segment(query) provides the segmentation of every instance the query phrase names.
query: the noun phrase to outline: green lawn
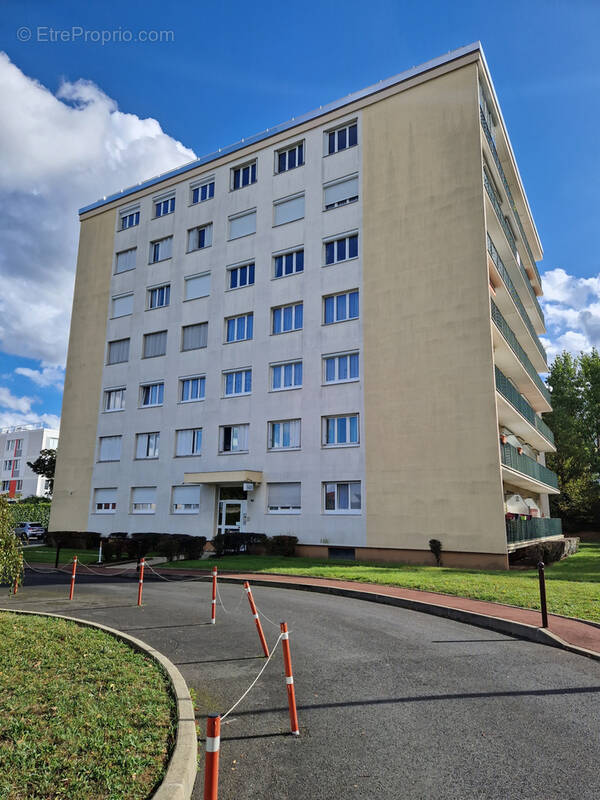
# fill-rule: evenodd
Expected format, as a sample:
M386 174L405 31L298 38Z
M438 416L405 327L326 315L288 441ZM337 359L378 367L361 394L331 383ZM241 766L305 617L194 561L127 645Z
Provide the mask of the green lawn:
M290 558L270 556L241 556L225 556L215 561L179 561L160 566L171 568L196 567L207 569L215 562L221 570L253 571L259 573L275 573L339 579L419 589L531 608L539 608L539 588L537 570L489 571L382 564L359 562L326 561L304 558ZM546 568L548 607L551 612L600 622L600 542L581 543L579 553Z
M52 547L41 545L41 546L29 547L23 548L23 555L26 561L32 564L49 564L54 565L56 556L56 549ZM86 564L92 564L97 563L98 557L98 550L73 549L69 548L61 548L60 553L60 564L72 564L73 556L77 555L79 561Z
M145 800L163 776L175 737L175 706L166 677L154 662L108 634L64 620L0 612L0 797L4 800Z

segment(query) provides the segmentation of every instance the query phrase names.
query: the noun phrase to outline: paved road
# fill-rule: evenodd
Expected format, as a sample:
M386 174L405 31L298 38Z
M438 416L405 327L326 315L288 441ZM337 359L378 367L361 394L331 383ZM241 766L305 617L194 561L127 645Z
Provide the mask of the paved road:
M524 642L436 617L356 600L258 586L254 593L258 606L273 620L285 619L290 627L301 736L290 737L280 651L276 653L258 684L222 727L220 800L367 798L422 800L593 800L600 796L600 663L545 646ZM15 597L0 605L61 612L109 624L140 637L171 657L197 694L200 735L204 733L206 712L224 712L246 689L263 664L256 632L241 587L224 585L220 588L225 605L236 612L226 615L219 610L217 626L206 625L210 609L208 583L146 583L142 610L135 607L135 581L80 582L74 602L65 601L67 578L36 577ZM277 628L265 625L270 643L278 637ZM202 798L202 768L193 798Z

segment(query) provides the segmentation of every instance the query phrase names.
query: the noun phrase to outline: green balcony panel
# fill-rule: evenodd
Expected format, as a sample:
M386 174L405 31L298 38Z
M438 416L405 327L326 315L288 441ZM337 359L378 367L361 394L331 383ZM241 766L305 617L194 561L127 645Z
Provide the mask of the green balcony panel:
M562 535L562 524L561 519L555 518L540 518L524 519L517 518L513 519L506 519L506 525L507 543L511 544L538 539L542 539L552 536Z
M558 490L558 479L556 473L524 454L520 454L517 449L508 443L504 444L500 443L502 464L537 481Z
M537 415L529 404L501 371L495 366L495 373L496 387L499 393L543 436L554 445L554 434L544 421Z

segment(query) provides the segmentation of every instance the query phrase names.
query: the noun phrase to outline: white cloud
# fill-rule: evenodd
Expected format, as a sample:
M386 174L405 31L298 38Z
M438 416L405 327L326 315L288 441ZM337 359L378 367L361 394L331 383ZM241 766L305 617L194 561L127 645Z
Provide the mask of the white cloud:
M119 111L115 102L88 80L62 84L56 95L20 71L4 53L0 53L0 107L4 111L0 133L0 200L3 212L0 218L0 274L4 283L0 298L0 347L5 352L43 361L42 370L34 377L35 370L19 371L42 387L56 383L48 369L63 365L65 361L78 237L78 208L104 196L194 159L194 153L163 132L159 122Z
M23 414L15 412L0 410L0 429L35 424L43 424L47 427L54 428L60 428L60 419L57 415L41 413L43 414L29 413Z
M7 409L27 414L26 413L30 412L32 404L36 401L36 398L24 397L18 397L14 395L6 387L0 387L0 409Z
M558 354L565 350L577 356L581 351L588 352L594 347L600 350L600 274L589 278L580 278L569 274L563 269L558 268L542 273L544 295L541 301L547 325L548 335L542 341L547 351L549 363Z
M15 369L15 373L28 378L37 385L43 388L52 387L62 391L64 379L64 369L60 367L42 363L42 370L36 370L24 367L19 367Z

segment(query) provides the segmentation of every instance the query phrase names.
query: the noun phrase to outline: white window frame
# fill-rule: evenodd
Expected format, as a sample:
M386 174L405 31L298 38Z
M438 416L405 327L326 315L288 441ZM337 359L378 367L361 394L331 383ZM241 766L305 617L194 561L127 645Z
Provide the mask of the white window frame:
M219 425L219 455L225 455L249 452L249 423L242 423L236 424ZM240 431L244 428L242 437L238 432L238 439L242 438L245 439L246 446L235 449L224 450L224 432L226 428L237 429Z
M267 483L266 502L268 514L300 514L302 510L302 485L300 481L275 481ZM269 506L269 488L271 484L279 485L284 484L289 484L298 485L300 488L300 505L296 506Z
M358 146L359 140L358 119L356 118L344 123L328 129L324 133L324 155L325 157L345 151L353 147ZM352 126L356 126L356 143L351 145L348 142L350 138L350 132L349 130ZM344 130L346 131L346 144L343 148L339 148L339 133ZM330 151L329 146L329 140L331 134L335 134L335 149Z
M298 331L303 330L304 317L303 300L302 300L291 303L286 303L285 305L275 306L271 308L271 328L270 332L272 336L277 336ZM284 329L284 318L286 309L292 309L292 327L288 329ZM281 318L281 330L275 331L275 315L279 310ZM301 312L302 324L298 327L296 327L297 308L301 306Z
M330 181L323 185L323 211L327 211L355 203L359 201L359 177L357 172L342 178ZM326 198L327 190L336 186L340 186L346 183L356 180L357 194L342 198L332 203L326 203Z
M360 416L358 412L353 413L332 415L327 415L322 417L322 447L328 449L335 448L360 447ZM346 420L345 426L346 430L347 441L343 442L338 441L339 424L338 421L342 419ZM357 435L357 441L353 442L349 441L351 425L350 420L356 417ZM334 421L335 437L335 442L327 442L328 434L329 420Z
M351 232L327 238L323 240L323 267L330 267L336 264L357 259L359 258L359 235L358 231L351 231ZM357 256L349 256L350 248L350 240L356 236L357 241ZM327 262L327 246L332 244L334 245L334 260L331 262ZM344 241L344 248L347 255L343 258L338 258L338 242Z
M272 279L277 280L294 275L304 274L304 257L305 251L303 245L291 249L287 249L281 252L273 253L272 258ZM282 258L282 274L277 276L277 259ZM286 272L287 261L288 257L291 257L292 268L292 272ZM302 267L299 271L297 268L298 255L302 252Z
M94 488L93 492L92 501L94 510L93 513L98 514L112 514L116 513L117 503L117 487L100 487ZM96 496L98 492L114 492L114 500L105 500L100 503L97 501ZM108 506L110 508L103 508L99 509L97 505Z
M108 435L104 436L100 436L98 442L98 450L97 461L100 463L112 463L117 462L121 460L122 435ZM111 440L119 440L118 447L118 457L114 458L103 458L102 456L103 442L110 439Z
M322 508L323 514L330 515L330 514L343 515L360 515L362 512L362 486L360 480L350 480L346 481L322 481ZM351 508L351 491L350 487L355 484L359 485L360 497L360 508ZM335 509L327 509L326 504L327 486L335 485ZM339 507L339 486L348 486L348 509Z
M211 175L196 181L190 184L190 196L189 205L196 205L207 201L214 198L215 186L215 176ZM201 200L201 191L204 186L209 187L211 183L213 186L212 194L209 194L209 190L207 187L207 197ZM194 192L198 189L198 200L194 201Z
M131 488L130 513L135 515L146 514L156 514L156 496L157 486L139 486ZM135 502L135 489L154 490L154 497L153 501ZM136 508L136 506L140 506L142 508Z
M195 375L184 376L179 379L179 387L178 402L186 404L189 403L201 402L205 400L206 384L206 374L193 374ZM199 391L202 386L202 395L196 398L183 399L184 387L184 383L187 381L192 381L194 380L198 380L198 385Z
M197 457L201 456L203 435L203 427L198 427L196 428L187 428L177 429L175 432L175 458L180 458ZM178 453L179 441L179 433L192 433L192 451L188 453ZM198 445L198 438L199 440L199 446L197 450L193 450L195 446Z
M303 363L303 359L299 358L294 359L281 362L275 362L269 365L269 383L270 391L276 392L296 390L302 388L304 375ZM292 380L294 379L296 370L298 363L301 367L302 375L302 382L299 384L293 384L289 386L284 386L285 367L291 367L292 375ZM275 370L281 367L282 373L282 384L279 388L274 386Z
M136 247L126 248L125 250L117 251L115 254L115 264L114 273L115 275L122 274L126 272L130 271L136 268L137 252L137 245ZM123 269L118 269L119 256L123 256L129 253L133 253L133 266L128 266Z
M128 292L122 294L116 295L111 298L111 319L118 319L123 317L133 315L134 292ZM115 314L115 300L116 302L127 298L131 298L131 309L125 313Z
M252 311L240 314L224 318L224 344L232 344L237 342L253 340L254 334L254 313ZM238 339L238 320L242 319L244 320L244 335ZM230 321L234 323L234 337L231 339L228 338L229 325ZM247 336L249 326L251 329L251 335ZM248 324L248 318L252 319L250 327Z
M228 266L226 269L226 291L235 291L239 289L243 289L255 285L256 269L256 264L254 260L242 262L237 264ZM238 286L231 286L231 273L240 270L245 267L247 268L247 282L241 285L239 283L239 271L238 274ZM251 283L248 281L251 274L253 279Z
M177 486L173 486L171 493L171 514L182 515L199 514L200 510L200 493L201 489L200 485L189 485ZM181 490L183 489L191 493L192 491L197 493L197 502L191 503L175 503L176 490ZM176 509L178 505L180 509Z
M120 211L119 214L119 231L123 230L127 230L131 228L139 225L140 217L140 206L136 205ZM135 221L123 227L124 220L128 219L133 216Z
M252 367L243 367L245 368L240 368L223 371L223 398L227 398L245 396L249 396L252 392ZM250 372L250 381L251 387L249 391L243 389L239 392L235 392L235 381L236 383L235 375L242 374L242 383L245 388L246 381L246 374ZM234 376L233 383L234 391L230 393L227 393L227 377L230 375Z
M275 150L274 157L274 174L282 174L299 167L304 166L306 157L306 141L303 139L294 143ZM287 166L289 159L289 155L292 151L296 151L296 164L292 167ZM280 155L285 155L286 161L286 166L283 170L279 168ZM302 150L302 162L298 162L298 150L301 146Z
M237 191L257 183L258 177L258 158L254 158L230 168L230 191ZM242 183L243 176L243 172L247 167L249 170L249 183ZM235 187L235 173L239 171L240 177L240 185ZM254 167L254 180L252 180L252 167Z
M187 247L186 254L197 252L201 250L205 250L212 246L213 240L213 225L212 221L204 224L188 229L187 234ZM200 233L204 231L204 243L201 247L199 243L200 237ZM195 233L196 235L197 244L194 246L191 245L192 238Z
M151 432L137 433L135 439L135 449L134 460L158 460L160 453L160 431L155 431ZM144 437L146 437L145 448L146 454L149 450L151 441L150 437L154 437L154 446L151 450L157 454L153 455L139 455L139 451L140 445Z
M301 449L301 418L293 418L295 419L274 420L267 423L267 449L269 452L296 451ZM279 426L290 425L289 436L293 435L291 426L297 424L297 443L286 446L282 443L275 446L273 436L275 431L274 426L279 425ZM282 426L281 431L281 442L283 442L284 431Z
M103 413L111 413L123 411L125 410L126 386L120 387L113 387L104 389L103 406ZM121 392L122 405L118 408L107 408L108 400L108 395L114 392Z
M159 263L172 258L173 246L173 236L171 235L152 240L150 243L149 258L149 264ZM161 255L162 248L160 247L161 243L170 241L169 251L168 255ZM159 258L155 259L154 258L155 245L159 245Z
M351 350L337 353L325 354L322 357L322 386L355 382L360 381L361 368L360 359L360 350ZM350 357L354 355L358 356L358 377L339 378L339 358L348 358L348 375L350 375ZM329 359L335 359L335 371L336 377L332 380L327 381L327 368L326 361Z
M146 310L155 310L168 307L170 303L171 283L167 282L148 287L146 291ZM161 290L161 289L165 289L165 295L168 295L168 301L160 305L151 305L152 294Z
M358 288L355 288L341 292L337 292L333 294L324 295L322 299L322 325L330 325L348 322L360 319L360 292ZM347 315L342 318L338 318L338 305L337 298L341 297L346 296L346 303ZM355 293L358 295L358 315L350 317L350 296ZM326 301L330 298L334 298L334 318L330 321L326 321Z
M176 197L174 192L159 197L153 198L153 219L158 219L174 213L175 209L175 203ZM163 206L167 209L163 211Z
M140 384L139 401L139 408L152 408L159 407L164 405L164 381L153 381L151 382L145 382ZM143 402L144 390L146 388L158 387L162 385L163 389L163 398L161 402L144 404Z

